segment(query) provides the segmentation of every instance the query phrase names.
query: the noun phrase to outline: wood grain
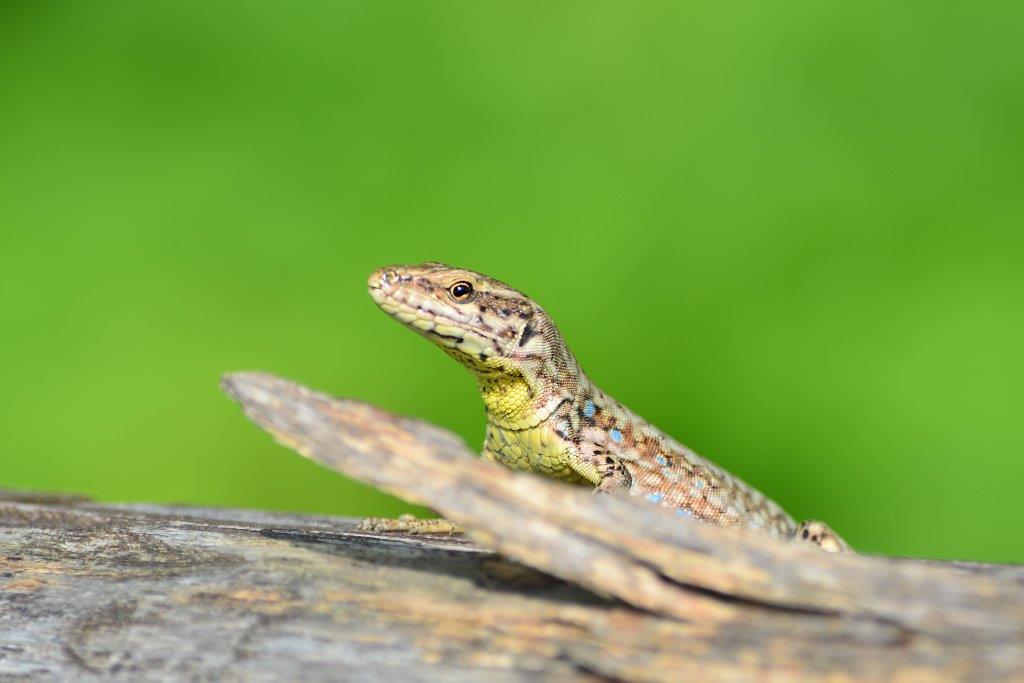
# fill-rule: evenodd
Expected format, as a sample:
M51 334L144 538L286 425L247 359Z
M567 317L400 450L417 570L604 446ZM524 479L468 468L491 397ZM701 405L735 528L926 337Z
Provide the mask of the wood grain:
M227 376L223 385L252 419L297 451L346 474L432 508L467 528L471 539L365 533L349 519L149 505L99 505L77 497L0 492L0 680L537 680L1024 680L1024 567L829 555L807 548L680 519L633 500L601 496L480 461L458 438L436 427L350 400L336 399L264 374Z

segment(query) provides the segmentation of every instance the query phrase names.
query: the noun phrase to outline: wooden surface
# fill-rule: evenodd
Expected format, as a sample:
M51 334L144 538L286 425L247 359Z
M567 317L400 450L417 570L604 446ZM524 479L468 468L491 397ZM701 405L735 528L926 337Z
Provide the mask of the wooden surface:
M836 555L683 520L636 501L601 496L481 462L451 433L356 402L328 397L265 375L234 375L224 384L253 420L308 457L438 511L467 528L473 540L359 533L351 520L238 511L92 504L79 498L0 493L0 679L463 680L581 679L586 680L1024 680L1024 567L941 563Z

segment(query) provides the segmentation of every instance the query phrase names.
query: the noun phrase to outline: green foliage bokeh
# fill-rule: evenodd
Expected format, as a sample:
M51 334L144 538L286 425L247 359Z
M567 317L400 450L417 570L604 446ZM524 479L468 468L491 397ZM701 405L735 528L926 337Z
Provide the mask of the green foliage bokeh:
M654 423L771 495L798 517L825 518L859 549L884 553L1024 561L1020 505L1024 466L1024 79L1023 4L845 3L498 3L370 1L275 3L149 2L0 3L0 289L3 293L0 486L81 491L103 500L169 501L356 515L399 513L408 506L292 455L244 420L216 384L225 370L263 369L446 425L475 445L482 440L482 409L469 376L435 349L380 315L365 294L365 275L383 263L441 260L492 274L535 296L555 317L584 367L608 391Z

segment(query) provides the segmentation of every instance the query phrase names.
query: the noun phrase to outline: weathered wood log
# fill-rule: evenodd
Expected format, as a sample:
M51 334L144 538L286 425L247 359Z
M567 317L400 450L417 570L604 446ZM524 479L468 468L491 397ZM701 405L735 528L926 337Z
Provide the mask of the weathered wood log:
M356 402L334 399L266 375L235 375L224 383L253 419L305 455L416 502L426 504L465 526L474 540L361 533L352 520L237 511L134 505L96 505L77 498L0 493L0 679L457 680L588 679L667 680L971 680L1024 679L1024 568L833 555L664 515L658 507L600 496L479 461L458 439L438 428Z
M735 611L733 619L672 619L643 612L517 565L460 538L387 537L356 531L354 520L235 511L135 505L100 505L42 498L33 503L0 502L0 679L73 680L522 680L540 677L571 680L615 679L638 680L810 680L831 675L836 680L985 680L1020 676L1020 639L988 632L962 638L920 633L882 620L778 609L714 596Z
M930 563L846 554L834 555L736 530L729 530L679 518L635 499L602 496L481 461L454 435L421 421L399 417L357 401L332 398L270 375L240 374L225 378L224 388L243 405L247 415L284 443L316 461L405 498L432 507L459 524L478 542L522 563L654 613L719 629L775 634L772 646L813 636L827 619L836 637L847 627L858 633L899 633L898 639L930 638L948 648L963 647L964 660L946 660L934 673L950 672L950 665L972 659L990 645L1016 667L1024 667L1024 571L1020 567ZM834 662L855 672L862 658ZM913 666L930 666L924 657Z

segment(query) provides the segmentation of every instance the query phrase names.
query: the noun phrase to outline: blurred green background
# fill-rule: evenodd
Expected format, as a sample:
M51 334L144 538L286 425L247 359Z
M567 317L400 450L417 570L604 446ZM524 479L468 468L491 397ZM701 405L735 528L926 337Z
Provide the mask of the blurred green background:
M503 3L366 1L279 3L188 1L48 3L0 2L0 222L2 486L81 491L104 500L167 501L357 515L396 514L409 506L296 457L249 424L216 385L225 370L264 369L453 428L475 446L483 439L483 414L470 377L442 354L377 311L364 292L365 276L379 264L437 259L490 273L532 294L553 314L586 370L608 391L656 424L767 492L799 518L822 517L863 551L1024 562L1021 503L1024 478L1024 48L1021 3Z

